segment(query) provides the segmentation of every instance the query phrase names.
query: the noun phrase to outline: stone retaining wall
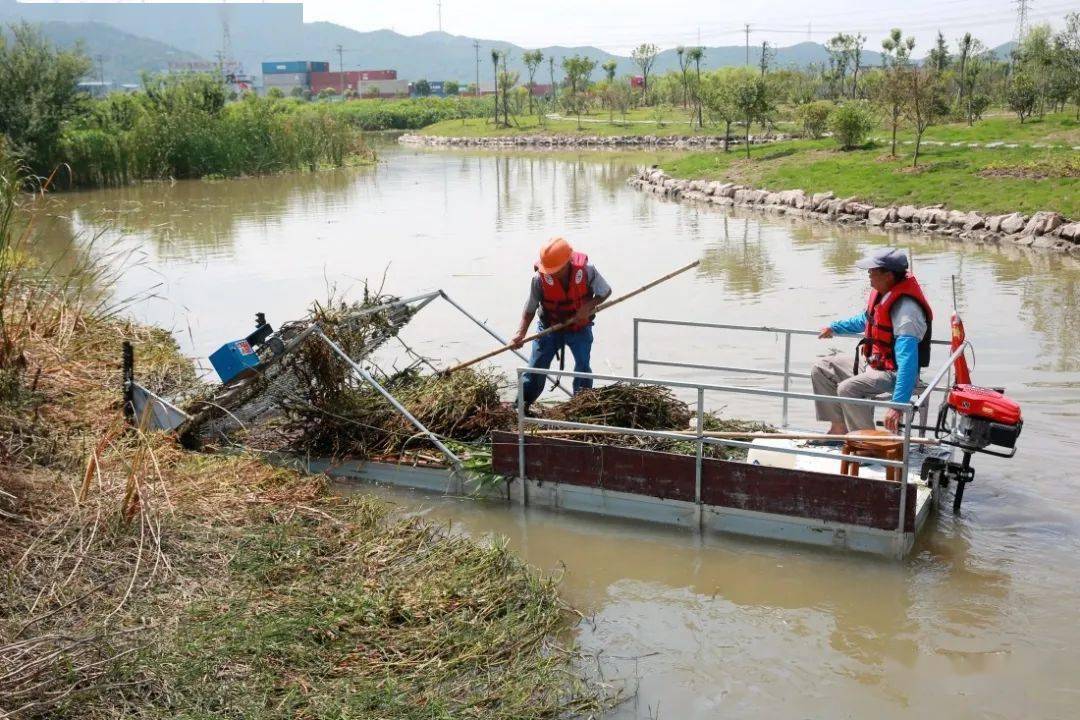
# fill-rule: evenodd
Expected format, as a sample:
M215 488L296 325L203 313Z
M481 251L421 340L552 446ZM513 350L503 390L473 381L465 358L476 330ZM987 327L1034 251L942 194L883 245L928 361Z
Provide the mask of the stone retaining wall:
M778 191L749 187L728 182L676 179L655 168L644 168L628 180L628 185L666 199L724 206L754 207L767 212L836 223L942 235L973 243L1018 245L1057 250L1080 256L1080 222L1070 221L1057 212L1041 211L1028 216L1018 212L1004 215L990 215L946 209L940 205L917 207L910 205L876 207L853 198L839 199L831 191L809 195L801 189Z
M398 143L434 147L524 148L591 147L664 147L674 149L723 148L725 140L724 136L692 135L683 136L629 135L614 135L610 136L553 134L497 136L485 137L453 137L407 134L399 136ZM790 138L783 134L766 137L750 135L750 144L766 144ZM731 137L731 146L742 143L743 138Z

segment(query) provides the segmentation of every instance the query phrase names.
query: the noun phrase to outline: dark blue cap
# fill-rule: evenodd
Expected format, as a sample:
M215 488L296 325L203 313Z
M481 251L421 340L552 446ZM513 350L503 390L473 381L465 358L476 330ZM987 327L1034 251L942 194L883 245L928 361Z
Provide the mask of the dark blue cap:
M863 269L881 268L889 271L902 272L908 270L908 260L906 254L902 251L896 248L879 248L857 262L856 267Z

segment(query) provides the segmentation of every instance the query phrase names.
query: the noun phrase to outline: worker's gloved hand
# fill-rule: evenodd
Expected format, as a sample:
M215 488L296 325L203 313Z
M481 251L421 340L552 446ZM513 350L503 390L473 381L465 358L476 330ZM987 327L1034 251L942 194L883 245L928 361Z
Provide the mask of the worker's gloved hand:
M898 410L894 409L889 409L886 413L884 419L884 425L889 431L895 434L899 434L900 426L900 421L902 417L902 413Z
M524 342L524 338L526 337L526 332L523 331L518 333L511 339L510 344L513 349L519 349L523 346Z

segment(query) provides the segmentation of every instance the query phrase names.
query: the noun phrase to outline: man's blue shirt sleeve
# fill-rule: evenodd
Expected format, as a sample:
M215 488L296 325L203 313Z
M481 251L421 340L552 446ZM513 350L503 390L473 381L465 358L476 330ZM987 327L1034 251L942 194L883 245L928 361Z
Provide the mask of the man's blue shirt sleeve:
M896 377L892 402L908 403L916 384L919 372L919 364L918 355L919 339L906 335L900 335L894 339L894 354L897 365Z
M861 312L846 319L833 322L829 326L835 334L846 335L864 334L865 330L865 325L866 319L865 312Z

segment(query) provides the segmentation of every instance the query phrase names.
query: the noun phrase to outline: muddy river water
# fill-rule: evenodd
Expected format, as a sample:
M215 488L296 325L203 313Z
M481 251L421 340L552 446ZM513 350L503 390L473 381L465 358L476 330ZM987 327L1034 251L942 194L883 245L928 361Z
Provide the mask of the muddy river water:
M961 517L937 516L904 563L761 541L691 534L683 530L382 489L376 491L407 509L451 522L470 534L504 536L531 564L564 573L563 593L587 618L576 631L581 649L601 655L603 671L638 693L616 713L622 718L792 717L1076 718L1080 707L1080 262L1059 255L975 248L902 236L893 241L913 251L915 271L937 309L935 336L947 338L953 274L969 336L976 345L974 380L1003 386L1023 405L1026 423L1015 459L979 458ZM387 148L378 167L235 181L164 184L61 196L50 228L56 247L98 234L102 244L118 240L138 253L121 277L118 295L150 294L131 309L137 317L172 329L186 352L203 359L222 342L246 335L257 310L276 322L300 316L313 298L361 292L365 280L402 296L440 287L508 335L520 316L537 245L558 233L588 253L619 295L694 258L701 268L599 316L593 370L630 374L632 353L631 319L636 316L813 328L859 309L866 290L865 274L851 266L866 248L891 242L886 235L658 201L624 186L635 162L618 156L559 156L440 153ZM642 335L642 354L658 359L779 368L784 338L704 330L648 331ZM444 363L488 350L492 341L444 305L426 308L402 334L411 347ZM779 422L779 404L730 396L709 399L727 414ZM832 349L850 350L851 341L802 338L792 344L796 365ZM649 375L776 387L776 379L655 370ZM792 407L792 424L813 427L809 408Z

